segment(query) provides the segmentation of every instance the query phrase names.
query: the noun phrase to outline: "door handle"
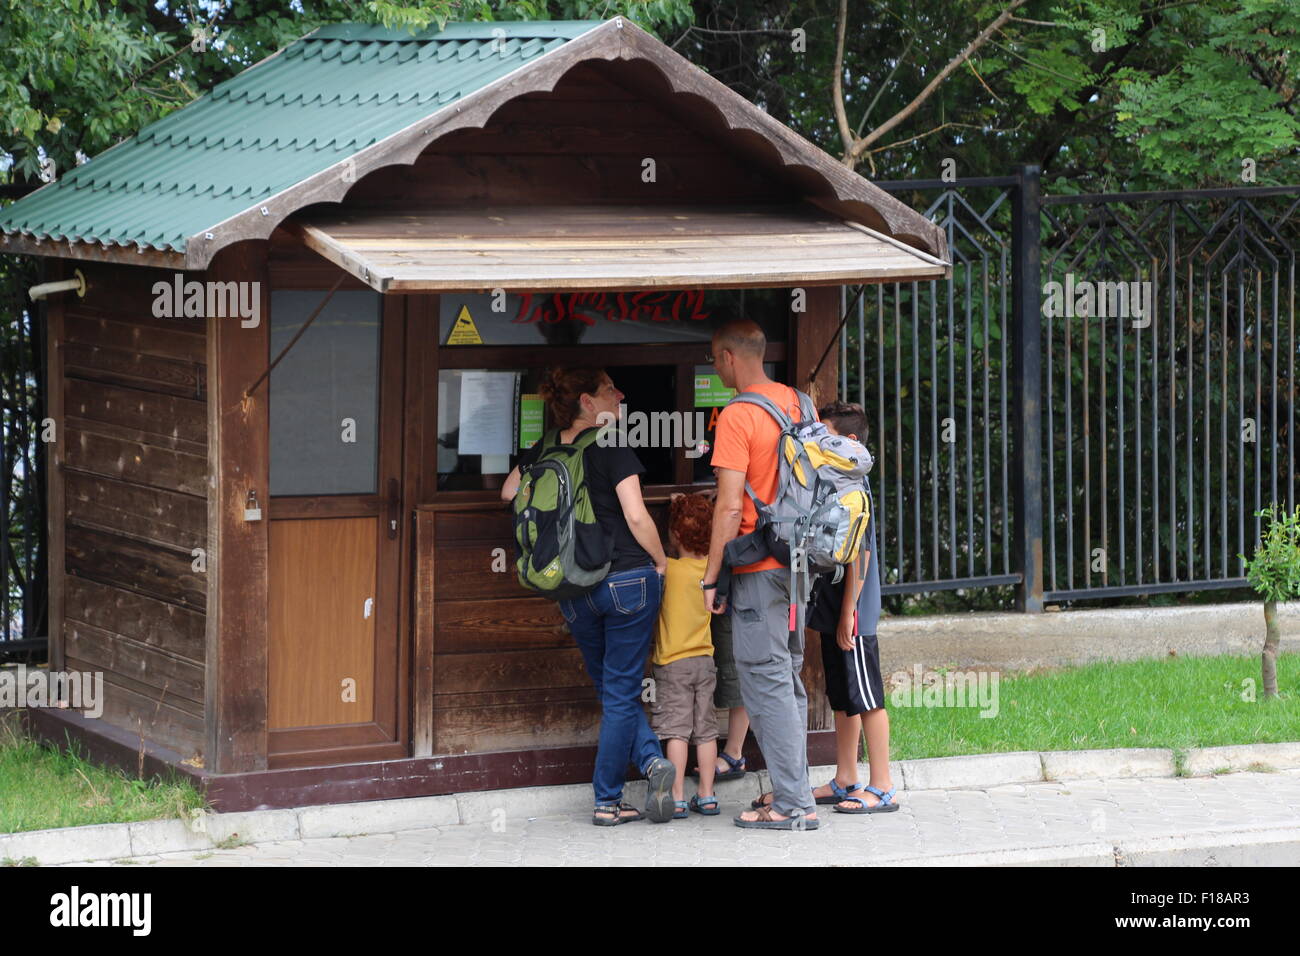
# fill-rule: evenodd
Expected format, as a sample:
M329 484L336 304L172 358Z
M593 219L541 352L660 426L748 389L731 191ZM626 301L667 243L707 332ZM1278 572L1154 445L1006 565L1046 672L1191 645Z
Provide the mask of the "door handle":
M400 505L400 492L399 483L396 478L389 478L388 483L388 539L394 539L398 536Z
M367 598L364 603L363 608L363 619L369 619L372 613L374 602L373 598Z

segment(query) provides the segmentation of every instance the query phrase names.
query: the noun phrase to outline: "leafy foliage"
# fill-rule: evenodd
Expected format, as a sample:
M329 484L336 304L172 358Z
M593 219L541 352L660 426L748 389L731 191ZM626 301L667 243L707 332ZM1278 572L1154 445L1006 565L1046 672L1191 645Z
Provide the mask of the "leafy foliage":
M1275 505L1257 511L1257 516L1268 519L1268 524L1253 557L1245 558L1249 583L1265 601L1276 602L1300 598L1300 505L1293 514Z

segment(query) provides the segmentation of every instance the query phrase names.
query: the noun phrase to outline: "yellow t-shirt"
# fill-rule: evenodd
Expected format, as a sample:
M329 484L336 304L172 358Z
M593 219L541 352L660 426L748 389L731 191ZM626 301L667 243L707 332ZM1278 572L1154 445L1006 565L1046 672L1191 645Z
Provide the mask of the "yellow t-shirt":
M707 558L668 558L663 599L656 626L655 643L652 661L656 666L662 666L680 659L713 654L710 630L710 614L705 607L699 581L703 578L707 564Z

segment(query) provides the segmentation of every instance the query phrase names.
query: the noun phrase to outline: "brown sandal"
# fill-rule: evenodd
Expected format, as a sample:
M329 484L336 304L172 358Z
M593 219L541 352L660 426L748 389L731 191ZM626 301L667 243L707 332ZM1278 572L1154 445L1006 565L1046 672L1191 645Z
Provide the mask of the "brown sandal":
M625 802L621 801L617 804L607 805L595 805L592 821L596 826L614 826L642 820L644 817L640 810ZM625 815L626 811L632 811L634 815L630 814Z
M750 821L742 819L739 815L732 820L736 826L743 828L783 830L789 831L808 830L818 829L819 821L806 819L803 813L796 813L782 820L773 819L771 807L756 807L757 819Z

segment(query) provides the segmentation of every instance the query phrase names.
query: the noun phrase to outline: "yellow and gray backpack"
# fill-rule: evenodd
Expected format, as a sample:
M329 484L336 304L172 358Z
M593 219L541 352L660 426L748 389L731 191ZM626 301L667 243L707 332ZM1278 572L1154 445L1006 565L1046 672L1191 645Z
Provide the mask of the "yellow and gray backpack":
M744 565L768 554L791 569L791 630L803 631L802 611L810 592L810 576L829 572L837 582L846 567L860 555L869 525L870 503L866 479L874 461L864 445L845 436L833 435L816 417L811 398L797 390L801 420L793 422L783 409L757 392L740 392L729 403L750 403L765 409L779 424L777 493L771 504L761 501L747 481L745 487L759 515L754 533L732 541L730 565Z
M597 441L602 429L593 428L580 433L570 444L560 444L558 430L552 430L543 437L539 458L520 469L521 481L513 502L514 530L518 553L516 567L519 581L523 586L555 601L581 595L605 578L609 570L611 545L597 521L586 482L585 450Z

